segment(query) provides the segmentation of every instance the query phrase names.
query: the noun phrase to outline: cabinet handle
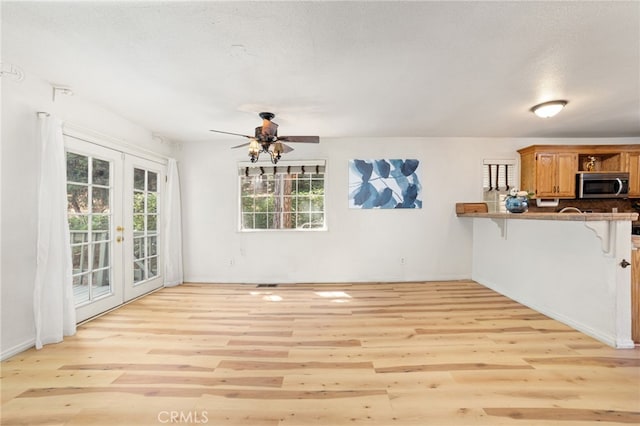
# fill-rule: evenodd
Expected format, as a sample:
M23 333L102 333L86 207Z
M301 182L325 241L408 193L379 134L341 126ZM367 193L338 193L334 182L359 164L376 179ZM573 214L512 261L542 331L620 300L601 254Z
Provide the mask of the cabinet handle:
M625 260L627 259L622 259L621 263L620 261L620 266L623 268L627 268L627 267L632 264Z

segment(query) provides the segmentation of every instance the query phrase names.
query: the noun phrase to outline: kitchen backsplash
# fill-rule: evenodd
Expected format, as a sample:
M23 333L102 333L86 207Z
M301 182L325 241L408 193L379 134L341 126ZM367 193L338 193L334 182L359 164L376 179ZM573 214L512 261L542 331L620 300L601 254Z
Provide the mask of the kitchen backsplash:
M632 205L632 200L626 199L606 199L600 200L578 199L560 199L558 207L537 207L535 200L531 200L529 207L529 211L544 212L556 212L566 207L575 207L583 211L596 212L596 213L611 212L615 209L619 212L636 212Z
M566 207L575 207L584 212L593 212L597 213L612 212L615 208L619 213L628 212L636 212L640 213L640 200L634 199L606 199L600 200L578 199L569 199L565 200L561 199L557 207L537 207L535 200L531 200L529 206L529 211L536 212L557 212ZM640 220L633 223L635 224L640 224Z

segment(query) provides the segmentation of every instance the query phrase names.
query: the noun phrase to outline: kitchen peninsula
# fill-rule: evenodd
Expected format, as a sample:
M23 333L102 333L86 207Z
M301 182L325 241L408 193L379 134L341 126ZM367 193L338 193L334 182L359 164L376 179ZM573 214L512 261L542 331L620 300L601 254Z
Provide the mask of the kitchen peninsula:
M472 278L477 282L616 348L633 348L634 344L631 338L631 268L622 266L631 261L632 247L630 235L632 221L638 220L638 213L550 213L528 212L523 214L505 213L457 213L458 217L472 221L473 247Z

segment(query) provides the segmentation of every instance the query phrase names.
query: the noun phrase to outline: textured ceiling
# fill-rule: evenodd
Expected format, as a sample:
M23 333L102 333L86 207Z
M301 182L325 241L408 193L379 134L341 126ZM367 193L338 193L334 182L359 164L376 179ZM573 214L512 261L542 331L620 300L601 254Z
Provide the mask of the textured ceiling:
M247 134L260 123L257 111L274 111L281 134L311 134L323 137L416 136L562 137L640 136L640 2L519 2L515 1L347 2L326 1L268 2L184 2L18 2L2 1L2 62L14 64L51 82L71 86L76 95L103 106L167 138L184 142L208 140L224 137L207 132L211 128ZM533 104L554 99L568 99L566 110L553 119L539 119L528 111Z

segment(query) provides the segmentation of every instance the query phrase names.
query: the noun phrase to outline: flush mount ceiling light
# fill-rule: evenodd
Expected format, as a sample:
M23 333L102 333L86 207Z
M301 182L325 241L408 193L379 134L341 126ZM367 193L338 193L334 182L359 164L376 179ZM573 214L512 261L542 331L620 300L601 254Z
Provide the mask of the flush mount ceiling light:
M556 100L539 104L532 107L531 111L539 117L544 118L549 118L554 116L560 112L566 105L569 101L561 100Z

